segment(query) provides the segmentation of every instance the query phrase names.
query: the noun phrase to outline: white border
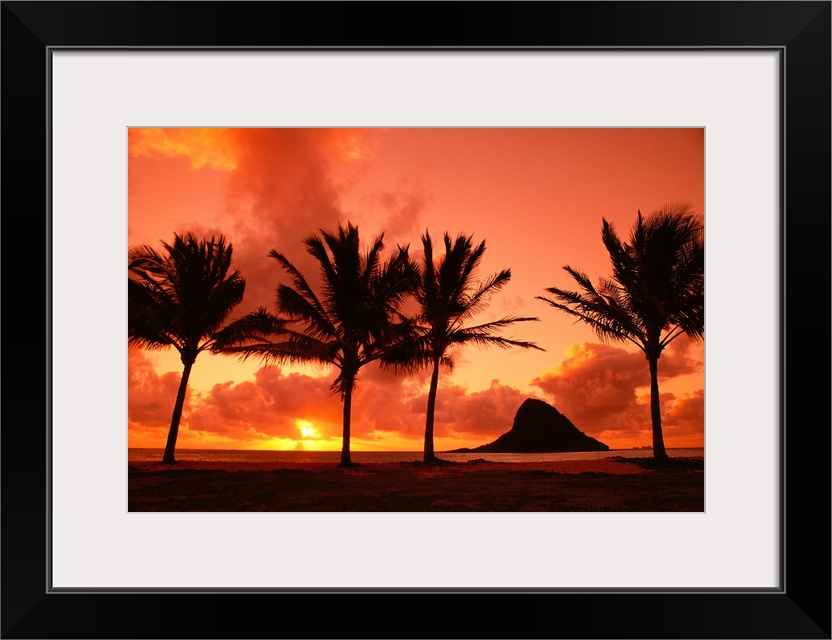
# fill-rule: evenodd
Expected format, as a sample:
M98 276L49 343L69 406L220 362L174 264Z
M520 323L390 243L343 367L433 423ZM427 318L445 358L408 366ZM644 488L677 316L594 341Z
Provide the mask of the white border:
M778 587L778 118L778 59L774 52L676 53L531 52L527 53L335 53L329 52L157 53L133 52L55 52L53 59L53 461L53 585L64 587ZM127 231L127 126L706 126L706 514L127 514L126 509L126 300L124 271ZM754 325L737 322L753 309Z

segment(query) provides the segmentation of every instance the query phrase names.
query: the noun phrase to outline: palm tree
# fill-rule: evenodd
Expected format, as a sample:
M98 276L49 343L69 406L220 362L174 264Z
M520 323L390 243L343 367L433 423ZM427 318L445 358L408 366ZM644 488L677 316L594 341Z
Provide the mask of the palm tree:
M215 349L223 339L228 339L228 329L222 326L232 309L241 301L246 284L238 270L231 270L232 246L222 237L199 241L192 233L181 236L175 233L172 245L162 241L166 254L161 254L147 244L130 249L128 260L128 344L147 349L163 349L172 346L178 351L184 367L174 407L163 459L163 463L174 464L174 454L189 376L196 357L203 351Z
M613 269L612 279L601 279L597 287L593 286L587 275L569 266L564 267L583 290L576 292L555 288L546 289L555 299L537 296L543 301L585 322L605 341L630 341L644 352L649 364L651 397L651 413L654 459L667 460L662 431L657 369L659 357L666 346L684 333L696 342L704 339L704 232L701 217L691 212L686 204L665 205L645 219L640 212L627 244L623 243L616 234L612 224L603 219L602 240L609 253Z
M383 233L375 238L366 253L361 254L358 228L348 223L346 228L339 224L336 234L322 231L303 240L307 250L320 264L323 295L316 294L304 276L283 254L273 250L269 253L290 277L293 285L280 284L277 289L278 316L270 316L264 308L242 320L253 319L261 329L271 322L276 330L259 340L244 339L227 343L221 352L247 357L256 356L267 362L316 362L332 365L340 371L332 384L333 392L340 393L343 403L343 433L340 466L352 466L350 447L350 427L352 395L360 368L380 358L400 336L406 324L397 310L416 285L416 271L408 256L408 247L400 247L387 262L382 263Z
M453 242L448 234L444 233L444 255L436 262L430 235L427 231L422 237L424 259L419 272L419 284L416 295L420 310L409 339L393 347L384 358L382 365L401 369L412 370L431 367L432 371L427 406L423 459L426 463L437 461L434 449L434 431L435 411L440 365L452 367L453 361L449 352L452 347L474 344L480 346L515 347L541 349L533 343L503 337L497 334L503 328L517 323L539 320L532 317L508 317L478 325L466 326L468 321L487 306L490 298L507 284L511 277L510 269L505 269L480 281L474 279L485 250L485 240L474 247L472 237L459 234Z

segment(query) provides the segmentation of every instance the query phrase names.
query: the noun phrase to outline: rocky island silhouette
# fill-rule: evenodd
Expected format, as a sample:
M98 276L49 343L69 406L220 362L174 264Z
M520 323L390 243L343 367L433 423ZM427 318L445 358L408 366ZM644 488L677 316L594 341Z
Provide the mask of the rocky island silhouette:
M452 450L447 453L543 453L597 451L609 451L609 446L583 433L567 418L551 405L539 399L529 398L524 401L516 413L511 430L498 437L495 441L473 448L463 448Z

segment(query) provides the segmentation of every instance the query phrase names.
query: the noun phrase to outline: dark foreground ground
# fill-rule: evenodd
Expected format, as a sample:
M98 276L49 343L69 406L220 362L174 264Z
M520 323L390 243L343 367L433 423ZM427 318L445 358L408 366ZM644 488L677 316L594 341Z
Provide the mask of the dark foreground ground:
M704 464L701 458L675 459L668 468L653 468L651 460L638 461L608 458L604 460L536 463L496 463L476 461L456 464L429 465L411 462L370 464L344 469L322 464L226 464L187 462L168 467L159 463L130 464L128 474L128 511L213 511L326 512L516 512L523 511L554 512L704 511Z

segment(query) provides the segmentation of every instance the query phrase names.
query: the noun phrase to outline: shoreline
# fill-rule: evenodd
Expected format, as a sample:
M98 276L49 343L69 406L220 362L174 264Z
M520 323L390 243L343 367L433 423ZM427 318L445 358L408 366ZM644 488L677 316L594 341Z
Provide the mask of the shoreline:
M170 465L155 461L142 461L128 462L128 469L137 472L150 472L188 470L209 470L233 472L271 471L286 469L320 472L336 470L345 473L353 471L388 471L412 467L427 470L485 471L498 469L506 471L524 471L534 470L565 474L594 473L621 474L647 473L651 470L639 464L640 458L609 457L597 459L549 461L497 461L478 459L461 462L444 460L439 453L440 464L430 464L419 461L375 462L361 462L345 468L338 467L337 462L245 461L200 461L182 460ZM678 460L703 460L698 457L686 457Z

